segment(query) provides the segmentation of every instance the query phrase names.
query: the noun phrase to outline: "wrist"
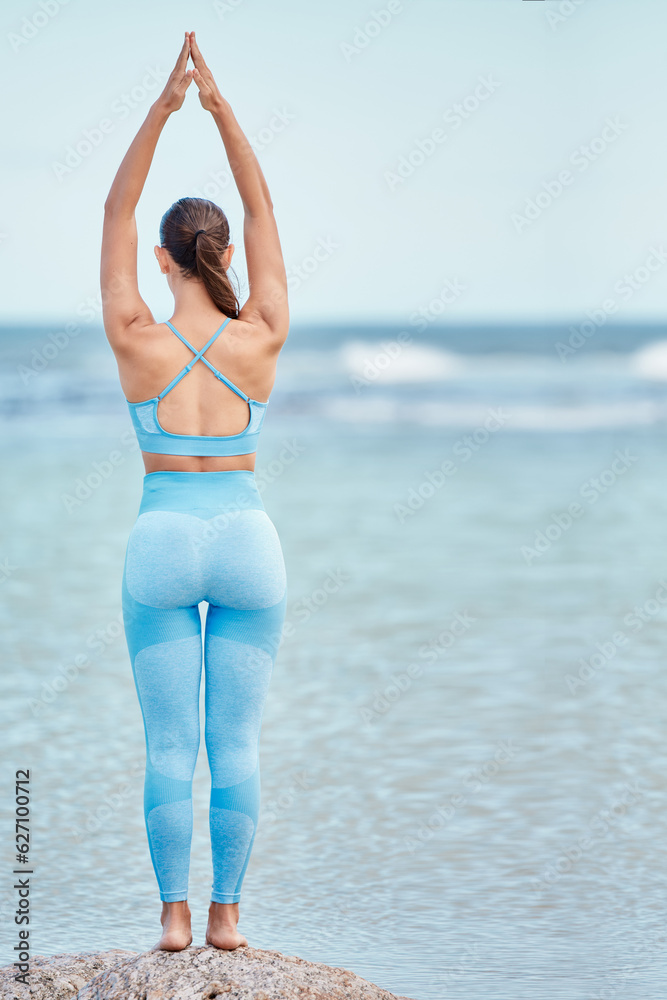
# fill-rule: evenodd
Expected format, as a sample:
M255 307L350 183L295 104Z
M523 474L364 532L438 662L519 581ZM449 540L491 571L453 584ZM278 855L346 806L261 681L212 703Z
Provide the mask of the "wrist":
M210 110L211 114L215 117L224 117L231 112L231 107L227 101L220 95L213 103Z
M172 110L168 108L164 101L159 97L150 107L149 111L149 115L159 121L165 122L170 117Z

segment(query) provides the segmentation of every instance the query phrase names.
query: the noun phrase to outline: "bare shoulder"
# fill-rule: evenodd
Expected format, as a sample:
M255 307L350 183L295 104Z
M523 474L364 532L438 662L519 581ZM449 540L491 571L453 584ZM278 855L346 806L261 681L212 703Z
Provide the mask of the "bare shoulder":
M127 399L133 400L147 398L152 395L150 388L155 379L159 380L162 376L161 369L165 352L166 336L168 329L164 323L147 323L135 322L125 327L121 335L110 341L116 360L121 386Z
M233 326L233 334L239 342L270 355L278 353L287 339L289 328L289 315L285 311L279 322L268 322L263 313L247 302L240 311L238 318L229 326Z
M127 360L148 354L163 340L168 329L164 323L148 322L142 318L126 325L121 329L115 329L113 338L107 334L111 346L118 361Z
M276 376L278 356L285 338L278 339L268 325L262 321L251 321L240 317L227 325L230 335L226 340L220 360L228 365L227 373L254 399L263 400L269 397ZM228 360L224 361L225 353Z

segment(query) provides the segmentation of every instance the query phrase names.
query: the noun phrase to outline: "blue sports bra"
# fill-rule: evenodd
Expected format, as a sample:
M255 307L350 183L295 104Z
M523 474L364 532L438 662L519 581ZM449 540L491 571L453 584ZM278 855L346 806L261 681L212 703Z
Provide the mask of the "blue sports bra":
M220 334L232 317L228 317L202 349L198 352L168 320L166 324L173 332L193 353L194 357L167 386L159 395L149 400L133 403L127 401L133 425L142 451L159 454L193 456L232 456L255 453L268 402L252 400L203 356ZM191 369L198 360L202 360L217 378L248 403L250 413L248 423L243 431L233 435L219 436L176 434L163 430L158 419L158 404Z

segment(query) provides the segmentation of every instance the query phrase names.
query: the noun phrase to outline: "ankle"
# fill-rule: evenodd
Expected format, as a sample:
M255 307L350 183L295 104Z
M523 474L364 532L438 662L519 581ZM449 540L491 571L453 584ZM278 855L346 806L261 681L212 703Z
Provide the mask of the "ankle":
M214 921L219 924L225 924L235 927L238 922L239 917L238 908L238 903L230 904L223 904L211 902L208 913L209 915L209 920Z
M187 900L183 900L181 901L167 902L163 900L163 913L175 916L190 916L190 910Z

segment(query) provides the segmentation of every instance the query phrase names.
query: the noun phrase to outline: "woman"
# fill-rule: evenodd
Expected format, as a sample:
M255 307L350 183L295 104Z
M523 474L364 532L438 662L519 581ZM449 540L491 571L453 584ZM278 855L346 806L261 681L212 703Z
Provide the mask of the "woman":
M255 452L279 353L288 333L287 281L271 199L254 152L219 91L191 32L186 35L175 69L124 157L105 203L101 272L104 323L144 458L146 472L139 515L128 542L123 579L123 608L126 636L147 739L144 809L150 852L162 902L163 933L155 948L181 951L192 942L187 894L192 826L192 779L199 746L199 691L203 659L205 674L205 739L211 774L210 823L213 877L206 942L229 950L248 943L237 930L240 892L255 835L259 805L258 747L262 713L285 612L285 571L279 539L262 505L254 475ZM243 204L249 297L241 309L227 273L233 253L226 216L216 205L203 199L184 198L172 205L162 219L155 255L176 302L170 322L157 322L138 292L136 209L160 134L170 115L180 108L192 79L198 85L200 102L218 126ZM204 643L198 603L207 602Z

